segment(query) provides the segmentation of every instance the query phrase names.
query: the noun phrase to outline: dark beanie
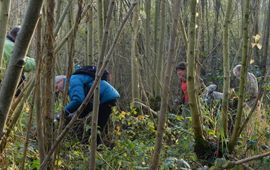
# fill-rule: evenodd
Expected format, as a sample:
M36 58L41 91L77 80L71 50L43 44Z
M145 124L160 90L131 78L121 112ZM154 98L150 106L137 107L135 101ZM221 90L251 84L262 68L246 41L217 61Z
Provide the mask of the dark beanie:
M176 70L186 70L186 63L185 62L181 62L176 66Z
M7 38L12 41L15 42L17 36L19 31L20 31L20 27L18 26L14 26L16 27L13 27L9 33L8 32Z

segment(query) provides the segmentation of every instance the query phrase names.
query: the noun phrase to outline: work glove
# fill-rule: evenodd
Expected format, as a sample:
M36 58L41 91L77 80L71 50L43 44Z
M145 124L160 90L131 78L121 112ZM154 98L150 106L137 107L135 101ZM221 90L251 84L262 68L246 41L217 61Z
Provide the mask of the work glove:
M54 123L56 123L60 121L60 116L61 118L60 114L61 116L61 112L57 112L59 113L55 113L54 116Z
M69 113L67 116L68 119L71 120L75 114L76 113Z

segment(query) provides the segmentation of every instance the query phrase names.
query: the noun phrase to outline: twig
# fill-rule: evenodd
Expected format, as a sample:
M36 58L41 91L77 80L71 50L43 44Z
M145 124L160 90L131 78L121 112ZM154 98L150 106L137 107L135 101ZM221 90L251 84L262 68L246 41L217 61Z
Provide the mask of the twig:
M243 164L247 162L255 160L260 159L262 158L270 155L270 151L262 154L261 154L246 158L236 161L232 161L227 164L221 167L225 169L226 168L231 168L237 165Z
M32 98L32 104L30 108L29 114L29 118L27 128L27 133L24 146L23 156L21 166L20 170L21 169L22 170L26 169L25 168L24 169L26 157L28 145L30 136L30 134L32 123L33 115L32 117L33 113L33 105L34 101Z
M158 113L152 109L151 108L151 107L146 105L143 103L138 101L134 101L134 103L138 104L146 108L147 109L157 117L158 117Z
M99 152L96 152L101 159L108 165L109 169L112 169L113 170L114 168L110 166L110 165L102 156Z
M243 166L249 170L254 170L254 169L250 167L246 164L245 163L241 165ZM238 159L232 156L228 155L230 159L231 158L234 159L236 161L238 161Z

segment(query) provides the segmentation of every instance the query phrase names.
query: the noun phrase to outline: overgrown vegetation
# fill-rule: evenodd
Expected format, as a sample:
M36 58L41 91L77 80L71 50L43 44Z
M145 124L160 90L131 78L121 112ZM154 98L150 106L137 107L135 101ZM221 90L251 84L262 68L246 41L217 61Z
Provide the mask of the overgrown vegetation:
M270 120L264 109L258 108L256 112L256 117L241 136L236 149L234 158L231 158L232 155L218 155L218 150L226 150L226 146L218 145L220 141L220 114L219 108L213 110L206 107L203 112L204 135L212 142L213 150L209 152L208 159L203 160L199 160L194 152L194 139L191 124L191 118L188 112L185 117L175 113L168 113L164 137L163 149L161 155L161 169L193 169L202 168L205 166L219 166L224 165L225 160L241 159L268 151L270 146L270 128L269 124ZM129 111L125 111L115 108L106 131L102 133L104 144L98 146L97 161L97 169L148 169L154 147L157 120L156 115L147 112L143 113L132 109ZM55 164L61 169L87 169L88 158L89 154L89 145L81 143L80 137L76 135L77 129L69 133L67 137L61 144L61 151ZM19 169L20 161L22 158L22 151L24 148L25 134L25 130L27 122L27 107L25 107L19 122L15 128L6 150L3 167L8 167L8 169ZM31 131L31 137L27 152L26 169L38 169L40 165L37 144L35 137L36 130L34 125ZM260 169L268 169L270 165L270 157L266 157L258 161L254 161L248 164L248 166ZM218 107L221 103L216 103L214 107ZM211 154L216 153L216 155Z
M3 152L0 156L0 169L23 169L24 152L26 148L25 169L39 169L42 163L62 130L57 122L53 122L53 114L61 112L68 96L55 96L53 87L55 74L70 74L76 65L99 65L98 60L112 73L111 83L119 92L121 96L104 132L99 132L102 137L102 144L98 146L96 157L96 169L153 169L153 153L157 153L159 162L155 166L165 170L178 169L195 169L199 170L233 168L270 170L270 80L266 79L265 84L261 83L270 67L269 52L270 0L233 1L225 0L206 1L184 0L153 1L149 0L76 0L43 0L42 14L36 12L37 25L27 17L23 21L23 17L29 4L21 0L12 3L9 10L9 0L0 1L0 37L4 37L9 28L31 22L31 29L25 29L25 34L31 43L28 54L36 60L35 83L29 73L26 80L31 83L27 94L23 93L24 98L14 98L13 93L7 88L13 85L14 89L22 67L15 64L8 68L0 68L1 74L7 69L11 70L5 88L1 87L0 95L3 91L6 97L0 97L0 105L5 107L5 114L0 108L0 118L4 126L3 116L15 123L6 141L0 139ZM91 128L90 118L77 120L60 142L59 147L46 160L55 159L55 169L89 169L90 148L88 132ZM245 99L244 93L239 93L239 84L232 75L231 69L242 61L246 71L254 73L262 87L262 95L250 120L241 134L236 127L234 145L229 151L229 146L237 113L241 109L238 126L242 126L251 109L244 106L237 109L237 102L240 96ZM215 83L220 93L227 80L228 110L228 122L222 116L222 100L206 102L197 88L199 76L203 79L205 84ZM183 106L175 102L180 88L177 76L173 73L176 64L181 61L188 61L188 73L189 88L190 105ZM31 111L33 116L27 148L25 144ZM156 145L157 136L163 136L162 143ZM12 115L13 111L20 117L17 122ZM166 117L163 130L163 122L158 125L160 118ZM228 136L222 127L228 123ZM26 52L28 47L26 42L23 48L17 49ZM30 0L26 2L39 2L40 7L42 1ZM245 84L244 70L242 84ZM8 130L7 122L3 131ZM4 104L8 97L8 105ZM231 9L228 2L232 2ZM107 16L108 8L110 12Z

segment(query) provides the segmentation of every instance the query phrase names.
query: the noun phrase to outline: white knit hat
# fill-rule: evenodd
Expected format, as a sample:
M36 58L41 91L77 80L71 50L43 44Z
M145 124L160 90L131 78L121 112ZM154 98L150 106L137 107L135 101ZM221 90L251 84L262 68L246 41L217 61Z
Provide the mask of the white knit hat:
M66 76L64 75L59 75L55 76L55 84L56 84L63 79L66 79Z

